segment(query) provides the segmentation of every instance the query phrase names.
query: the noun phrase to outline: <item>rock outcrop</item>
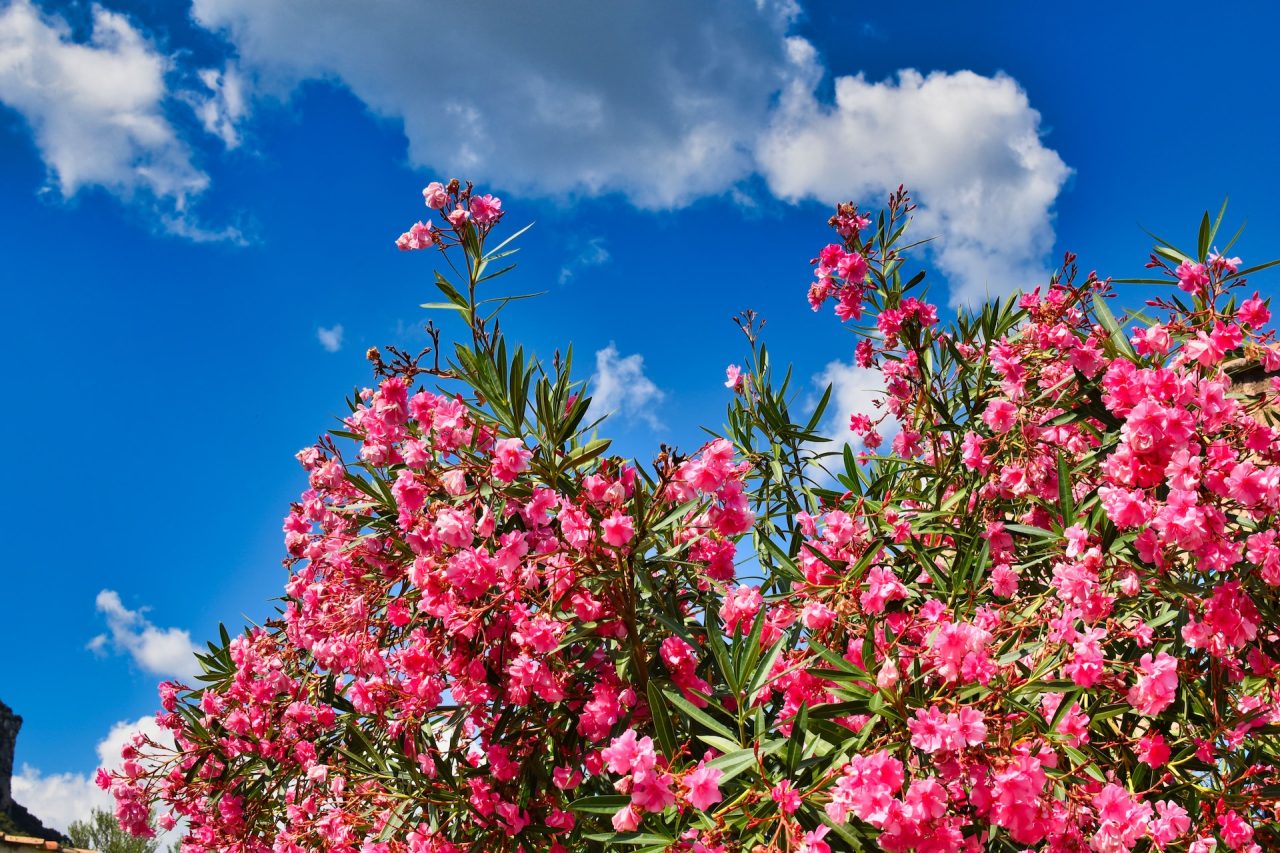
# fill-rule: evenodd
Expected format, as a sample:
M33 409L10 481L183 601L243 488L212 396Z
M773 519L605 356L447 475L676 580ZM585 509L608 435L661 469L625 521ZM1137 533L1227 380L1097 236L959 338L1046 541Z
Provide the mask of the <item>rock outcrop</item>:
M17 736L22 724L22 719L0 700L0 831L13 832L20 835L37 837L65 844L70 843L61 833L47 827L24 807L13 800L12 791L12 777Z

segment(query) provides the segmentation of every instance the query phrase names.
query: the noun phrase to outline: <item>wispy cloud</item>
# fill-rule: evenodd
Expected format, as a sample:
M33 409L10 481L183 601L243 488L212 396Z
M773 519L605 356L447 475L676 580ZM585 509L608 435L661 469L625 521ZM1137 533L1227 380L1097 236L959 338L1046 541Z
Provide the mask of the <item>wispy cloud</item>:
M591 417L617 414L626 419L641 420L656 430L663 426L655 410L665 397L663 391L645 374L643 356L636 353L622 357L612 341L608 346L596 352L596 368L589 385L592 400Z
M342 349L344 330L342 324L336 324L331 327L318 327L316 334L317 338L322 347L328 352L335 353Z
M189 99L205 130L220 139L228 150L237 148L241 144L240 125L250 112L245 79L234 63L228 63L223 69L209 68L199 70L197 76L209 93L202 96L190 95Z
M888 35L871 21L864 21L859 28L860 34L865 38L881 41L888 39Z
M106 618L108 632L94 637L87 646L98 654L110 651L128 654L139 667L151 674L188 680L199 670L195 655L197 650L188 631L174 627L158 628L146 617L146 608L131 610L124 606L119 594L113 590L101 590L96 599L97 611Z
M596 237L587 241L578 253L560 269L559 282L562 286L567 283L578 274L587 269L604 265L610 261L611 256L602 237Z

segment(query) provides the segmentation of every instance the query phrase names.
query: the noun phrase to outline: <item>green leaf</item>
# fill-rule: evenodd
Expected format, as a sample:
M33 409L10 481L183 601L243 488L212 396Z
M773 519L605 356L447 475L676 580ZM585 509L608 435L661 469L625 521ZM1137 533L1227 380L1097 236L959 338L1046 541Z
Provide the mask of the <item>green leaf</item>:
M436 272L435 277L435 282L437 287L446 297L450 303L463 309L469 309L468 301L460 293L441 273Z
M1057 456L1057 466L1059 498L1064 528L1074 523L1075 515L1072 498L1071 475L1068 461L1065 453L1059 452Z
M708 766L721 770L720 784L724 783L757 764L757 759L754 747L748 747L725 754L709 762Z
M580 798L568 804L568 809L575 812L591 814L605 814L612 815L622 808L630 804L631 798L626 795L599 795Z
M766 683L778 658L787 648L789 644L780 640L772 644L767 654L756 665L746 688L746 694L744 698L749 702L753 702L756 695Z
M1094 301L1095 312L1100 324L1109 334L1118 354L1126 356L1133 361L1137 361L1137 354L1114 316L1107 305L1106 300L1099 298Z
M568 471L582 466L603 454L609 447L611 443L609 439L598 439L592 440L578 450L568 455L559 466L561 471Z
M647 685L647 693L650 710L659 744L664 754L669 757L673 757L676 753L676 743L672 723L662 694L655 681L650 680Z
M729 739L737 741L737 735L726 725L717 720L706 711L694 705L678 693L668 690L662 690L663 694L679 713L686 717L696 721L708 729Z
M792 731L787 743L785 762L789 772L794 775L804 755L804 748L808 725L808 708L807 703L802 702L792 722Z
M489 261L495 259L504 248L532 228L535 223L532 222L521 228L508 237L486 254L484 260Z
M1091 777L1099 782L1106 782L1105 776L1102 773L1083 752L1071 746L1062 745L1061 748L1064 753L1071 758L1076 770L1082 770Z
M1207 246L1211 247L1215 239L1225 214L1229 200L1229 195L1224 200L1210 230L1208 237Z
M672 838L651 833L635 833L600 833L585 835L587 839L596 841L607 842L611 845L629 845L633 846L648 845L654 845L654 849L666 849L675 843Z

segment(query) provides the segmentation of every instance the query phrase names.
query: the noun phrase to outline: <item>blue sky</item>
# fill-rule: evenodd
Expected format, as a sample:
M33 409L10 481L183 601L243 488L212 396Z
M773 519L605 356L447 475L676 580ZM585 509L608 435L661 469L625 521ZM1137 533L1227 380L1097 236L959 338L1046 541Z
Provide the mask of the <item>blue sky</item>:
M826 240L827 202L846 197L873 204L900 181L919 191L918 236L940 236L929 265L939 301L961 302L1035 283L1067 248L1105 275L1140 276L1148 242L1141 227L1190 244L1201 212L1231 195L1228 223L1250 222L1235 252L1257 263L1280 254L1274 63L1269 57L1276 16L1259 4L1101 4L899 4L684 2L521 4L521 20L421 2L268 4L247 0L109 0L101 5L0 0L0 257L4 257L2 363L12 405L0 433L9 454L5 483L1 698L27 719L18 747L18 799L59 826L96 801L87 781L103 744L155 709L155 681L182 666L183 652L227 624L265 617L282 584L280 519L305 482L292 456L342 413L344 395L369 380L362 353L373 344L420 345L433 255L396 253L392 239L424 213L418 189L435 177L463 176L502 196L511 227L536 220L508 292L550 291L510 311L508 333L544 355L572 342L582 377L604 387L619 448L648 458L661 440L696 446L699 424L721 422L724 365L741 359L741 338L728 319L745 307L766 315L769 347L812 389L835 380L843 410L866 402L868 383L850 364L854 339L805 305L809 259Z

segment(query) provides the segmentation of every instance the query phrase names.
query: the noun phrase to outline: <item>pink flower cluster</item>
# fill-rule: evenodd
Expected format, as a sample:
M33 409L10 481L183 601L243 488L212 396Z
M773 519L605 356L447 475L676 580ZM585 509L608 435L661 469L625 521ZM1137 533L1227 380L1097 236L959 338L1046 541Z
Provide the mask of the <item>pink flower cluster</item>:
M437 212L444 229L431 222L417 222L394 242L401 251L419 250L437 246L442 249L459 244L464 240L468 228L475 226L483 234L496 225L504 214L501 200L490 194L481 195L473 192L471 185L463 187L455 180L446 185L435 180L422 190L425 206Z

